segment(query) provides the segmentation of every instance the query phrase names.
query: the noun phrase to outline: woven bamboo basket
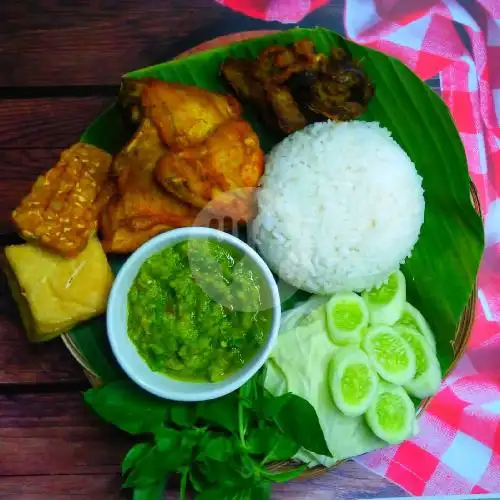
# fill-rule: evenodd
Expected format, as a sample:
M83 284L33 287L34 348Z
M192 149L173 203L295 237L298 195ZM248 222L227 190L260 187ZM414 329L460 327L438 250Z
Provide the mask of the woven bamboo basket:
M454 358L452 363L445 375L446 376L452 371L464 353L470 336L473 324L477 298L477 284L473 289L466 306L460 318L452 345L454 352ZM177 57L182 57L190 54L196 52L222 46L239 41L247 39L266 35L273 32L268 30L260 31L245 32L219 37L201 44L181 54ZM73 341L70 335L63 335L62 340L71 354L82 367L86 376L90 382L92 386L98 386L102 383L99 377L92 369L90 365ZM328 471L328 467L318 466L305 471L298 479L306 479L318 476ZM477 190L471 180L470 182L470 190L472 203L476 211L481 215L481 208ZM297 466L296 462L277 462L270 465L270 469L277 472L286 470ZM433 398L426 398L421 403L417 411L417 415L421 415ZM343 462L342 460L333 466L334 467Z

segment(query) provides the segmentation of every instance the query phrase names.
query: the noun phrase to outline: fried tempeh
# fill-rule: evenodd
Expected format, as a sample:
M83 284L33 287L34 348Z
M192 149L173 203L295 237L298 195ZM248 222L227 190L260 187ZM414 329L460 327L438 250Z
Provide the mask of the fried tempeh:
M48 172L37 179L30 193L22 201L19 207L14 210L12 217L22 236L67 257L75 256L84 249L89 239L96 230L97 223L98 207L95 202L102 188L106 183L112 159L111 155L100 149L89 144L77 143L62 153L58 163Z

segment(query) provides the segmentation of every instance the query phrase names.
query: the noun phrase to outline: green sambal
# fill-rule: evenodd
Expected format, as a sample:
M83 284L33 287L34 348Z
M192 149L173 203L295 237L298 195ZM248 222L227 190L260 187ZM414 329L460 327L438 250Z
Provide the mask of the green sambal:
M194 239L176 244L149 257L141 267L128 294L128 334L139 353L153 371L162 372L179 380L200 381L220 381L242 367L264 343L269 332L273 310L265 306L269 301L263 279L257 267L233 247L212 239Z

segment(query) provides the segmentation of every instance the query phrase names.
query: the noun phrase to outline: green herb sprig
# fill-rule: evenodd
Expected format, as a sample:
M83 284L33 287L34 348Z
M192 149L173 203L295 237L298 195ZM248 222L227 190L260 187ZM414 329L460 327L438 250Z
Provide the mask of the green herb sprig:
M169 479L175 474L180 475L179 498L185 500L188 489L196 491L196 500L262 500L270 498L272 482L284 482L299 476L305 470L305 466L298 466L282 472L273 472L267 465L273 462L292 458L301 447L331 457L314 408L305 400L290 393L277 397L272 396L263 386L264 371L261 371L235 392L219 399L195 404L173 402L157 398L144 391L128 380L119 380L87 391L84 395L85 400L102 418L128 433L144 438L130 449L122 461L123 486L134 490L133 500L160 500Z

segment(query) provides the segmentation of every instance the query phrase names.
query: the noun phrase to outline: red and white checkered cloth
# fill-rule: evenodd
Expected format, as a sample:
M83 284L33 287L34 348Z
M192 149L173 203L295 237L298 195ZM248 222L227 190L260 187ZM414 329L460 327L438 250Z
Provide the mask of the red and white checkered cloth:
M442 96L451 110L465 147L471 176L479 192L484 215L487 247L479 275L479 298L475 323L467 352L420 420L420 434L410 441L359 457L358 462L393 481L415 495L465 494L474 493L500 493L500 0L480 0L463 2L467 9L454 0L346 0L345 15L345 29L348 37L359 43L398 57L424 79L440 74ZM230 7L254 17L285 22L296 22L311 10L325 4L325 0L217 0ZM466 48L453 22L461 24L470 39L472 52Z

